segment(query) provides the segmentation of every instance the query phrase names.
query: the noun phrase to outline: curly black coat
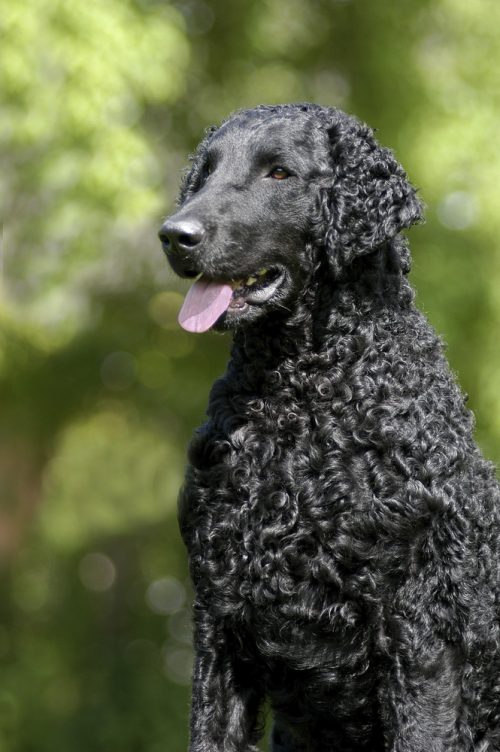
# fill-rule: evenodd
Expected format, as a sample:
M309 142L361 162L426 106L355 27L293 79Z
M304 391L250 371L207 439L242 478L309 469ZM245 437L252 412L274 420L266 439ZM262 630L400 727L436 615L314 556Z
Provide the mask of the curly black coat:
M500 749L500 605L499 568L500 494L493 466L484 460L473 439L473 418L444 358L442 343L413 303L408 244L399 232L421 219L421 203L391 151L378 145L370 128L338 110L311 105L279 105L242 111L206 134L185 179L178 210L159 232L171 265L182 276L204 275L205 280L243 280L261 270L261 292L233 283L234 297L215 327L234 329L234 343L226 374L212 387L207 421L195 435L189 451L189 467L180 506L180 523L195 588L195 660L190 751L194 752L247 752L257 749L262 703L267 697L275 715L271 746L275 752L492 752Z

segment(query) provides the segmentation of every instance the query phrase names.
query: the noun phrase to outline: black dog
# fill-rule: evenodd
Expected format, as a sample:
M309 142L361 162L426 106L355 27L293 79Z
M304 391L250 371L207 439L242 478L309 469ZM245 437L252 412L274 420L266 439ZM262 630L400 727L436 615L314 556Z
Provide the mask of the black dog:
M162 227L160 235L172 269L183 277L197 277L179 317L187 330L234 329L234 343L227 373L212 387L207 422L195 436L189 452L190 465L180 507L180 522L196 591L195 614L196 661L194 670L191 737L191 752L247 752L258 749L260 707L267 697L274 712L273 750L283 752L492 752L500 749L500 598L499 575L500 494L492 466L483 459L473 440L473 419L446 363L441 342L413 303L413 293L406 277L411 263L407 243L399 232L421 219L421 204L392 153L377 144L369 127L339 111L312 105L282 105L244 110L209 132L200 145L182 189L179 209Z

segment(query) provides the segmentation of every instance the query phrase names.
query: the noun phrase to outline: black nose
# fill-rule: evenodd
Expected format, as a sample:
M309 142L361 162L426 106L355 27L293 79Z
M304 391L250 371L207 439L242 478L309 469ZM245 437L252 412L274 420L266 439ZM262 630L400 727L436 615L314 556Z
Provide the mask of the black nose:
M176 220L167 220L160 229L159 234L164 250L175 252L188 252L196 248L201 242L205 234L205 230L199 221L191 218Z

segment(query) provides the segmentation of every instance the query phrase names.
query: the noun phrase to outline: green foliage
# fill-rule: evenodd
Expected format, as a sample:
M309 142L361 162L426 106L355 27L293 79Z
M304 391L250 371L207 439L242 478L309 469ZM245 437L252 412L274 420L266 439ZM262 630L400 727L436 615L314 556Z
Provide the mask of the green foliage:
M49 322L72 319L75 326L88 312L82 288L97 280L113 282L127 265L126 261L140 237L140 228L150 217L157 217L162 208L161 177L153 140L145 139L142 125L148 106L167 105L181 95L190 52L179 13L169 6L150 11L124 0L61 0L48 5L42 0L16 0L3 8L0 65L2 71L0 145L3 157L0 178L0 198L7 219L5 269L9 282L6 292L29 308L38 320Z
M161 521L167 513L174 513L172 506L182 481L183 447L171 445L168 436L142 424L138 417L129 418L124 411L107 409L78 423L73 423L62 439L50 468L44 490L46 502L41 524L44 537L53 549L65 548L78 549L104 535L120 534L125 531L132 531L146 524ZM89 475L96 489L104 489L99 493L89 494Z
M182 477L186 442L194 426L202 421L209 385L223 369L229 341L217 335L192 336L178 329L175 319L184 287L169 276L155 235L162 216L170 210L183 164L206 126L237 108L261 102L309 100L344 107L377 127L380 141L393 147L428 205L427 226L411 231L418 302L449 344L449 355L477 415L478 437L488 457L500 460L500 348L499 155L496 136L500 94L500 6L492 0L389 1L337 0L273 0L231 1L87 0L7 0L0 17L0 204L4 223L0 323L0 553L3 592L0 601L0 752L68 750L180 751L186 748L190 649L187 568L175 518L176 493Z

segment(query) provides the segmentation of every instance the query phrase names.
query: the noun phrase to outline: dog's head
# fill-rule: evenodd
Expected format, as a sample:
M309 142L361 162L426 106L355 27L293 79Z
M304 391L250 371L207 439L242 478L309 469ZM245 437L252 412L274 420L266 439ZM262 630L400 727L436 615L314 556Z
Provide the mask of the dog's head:
M369 128L341 111L312 105L263 106L237 113L218 128L211 128L199 146L183 183L177 211L161 226L160 237L171 268L182 277L198 278L189 292L180 315L181 324L191 331L203 331L211 327L228 328L255 320L270 311L291 312L320 257L328 258L333 274L338 276L357 257L375 250L421 218L421 205L403 170L389 150L379 146Z

